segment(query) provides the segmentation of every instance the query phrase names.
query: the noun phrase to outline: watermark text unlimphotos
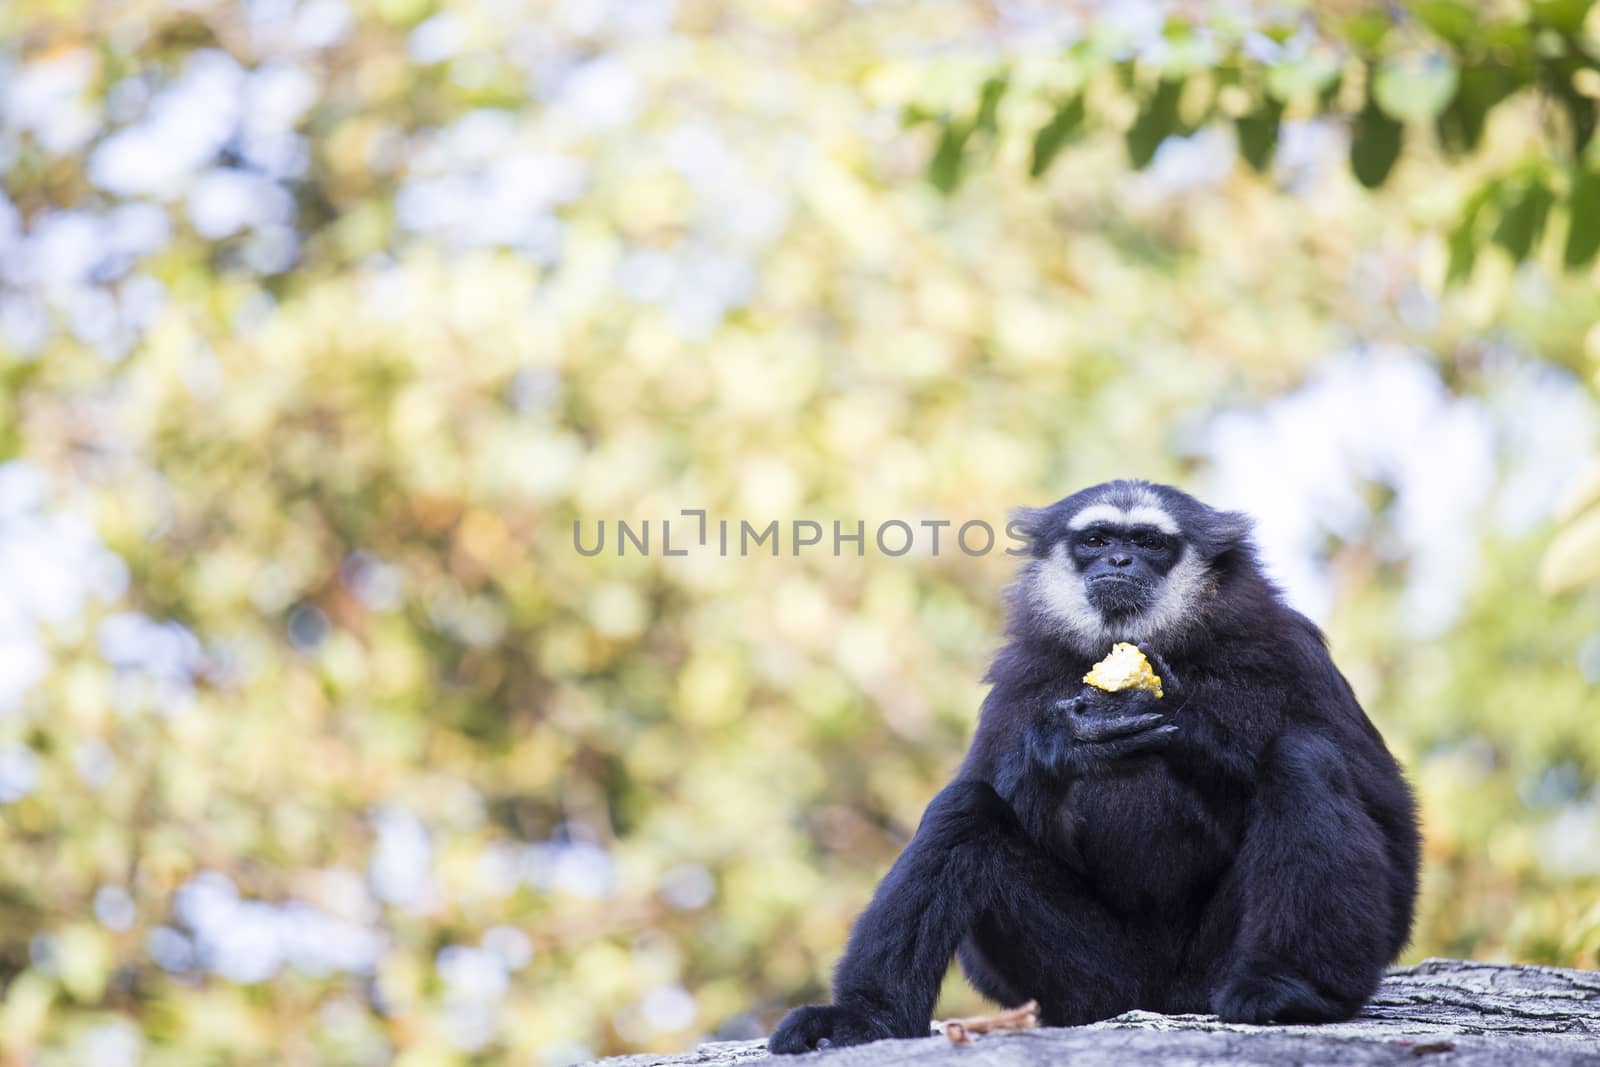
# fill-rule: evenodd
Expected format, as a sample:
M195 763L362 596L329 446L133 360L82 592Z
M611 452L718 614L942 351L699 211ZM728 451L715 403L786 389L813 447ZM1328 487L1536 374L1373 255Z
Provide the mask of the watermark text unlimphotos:
M698 552L714 552L721 556L829 554L865 556L870 546L884 556L899 557L915 551L936 557L958 551L967 556L985 556L998 549L1013 557L1029 554L1029 546L1020 521L1012 518L997 532L995 525L978 518L958 523L948 519L886 520L869 527L866 520L820 522L812 519L769 520L762 524L745 519L708 519L707 509L683 509L677 519L573 520L573 547L581 556L594 557L602 554L679 557Z

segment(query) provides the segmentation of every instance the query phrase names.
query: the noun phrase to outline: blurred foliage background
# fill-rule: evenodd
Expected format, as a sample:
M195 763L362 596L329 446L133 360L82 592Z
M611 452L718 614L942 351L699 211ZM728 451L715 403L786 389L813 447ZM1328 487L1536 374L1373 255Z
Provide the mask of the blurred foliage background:
M1600 474L1600 276L1582 247L1597 161L1581 121L1600 94L1600 15L1583 2L1480 4L1483 25L1523 28L1484 44L1443 4L756 0L12 0L0 13L0 1053L14 1064L565 1063L761 1033L788 1004L821 997L851 920L965 748L1012 560L952 549L953 529L1117 475L1165 479L1259 516L1262 547L1293 600L1327 626L1336 656L1419 787L1428 837L1424 898L1410 959L1434 953L1600 967ZM681 509L780 529L780 550L727 555L691 542ZM872 533L894 519L917 530L913 551L891 556ZM651 553L616 553L617 521L655 529ZM792 550L793 519L831 530L821 547ZM1491 105L1460 95L1499 63ZM941 1011L979 1007L953 979ZM1392 71L1375 102L1363 93L1373 64ZM867 536L832 552L832 522Z

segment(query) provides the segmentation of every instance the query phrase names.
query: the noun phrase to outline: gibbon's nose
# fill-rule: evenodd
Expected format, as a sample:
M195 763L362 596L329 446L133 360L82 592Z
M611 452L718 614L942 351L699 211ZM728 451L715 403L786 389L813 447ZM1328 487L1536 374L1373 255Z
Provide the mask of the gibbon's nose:
M1133 560L1130 554L1118 553L1108 557L1108 562L1112 565L1120 568L1130 566Z

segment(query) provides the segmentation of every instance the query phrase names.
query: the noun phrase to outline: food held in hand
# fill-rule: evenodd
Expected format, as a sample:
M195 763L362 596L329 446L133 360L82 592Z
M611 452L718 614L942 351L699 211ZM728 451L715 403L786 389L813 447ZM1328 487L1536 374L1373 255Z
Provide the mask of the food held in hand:
M1115 645L1109 655L1094 665L1082 681L1110 693L1132 688L1150 691L1159 699L1163 696L1161 680L1153 671L1148 660L1139 648L1131 643L1122 642Z

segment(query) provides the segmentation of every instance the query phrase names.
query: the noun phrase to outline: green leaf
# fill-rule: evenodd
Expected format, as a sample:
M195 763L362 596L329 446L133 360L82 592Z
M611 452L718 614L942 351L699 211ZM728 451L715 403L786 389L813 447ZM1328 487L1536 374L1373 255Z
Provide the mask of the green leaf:
M1564 265L1569 268L1580 268L1586 266L1600 250L1600 173L1585 171L1575 177L1568 201L1569 225L1563 258Z
M1371 92L1382 109L1392 117L1403 122L1432 120L1443 112L1456 93L1460 73L1453 60L1441 53L1411 54L1389 57L1377 66Z
M1462 154L1475 149L1481 139L1488 112L1517 90L1518 82L1513 72L1500 64L1481 64L1464 67L1460 72L1458 89L1450 104L1438 118L1436 128L1441 143L1448 153Z
M1383 112L1370 100L1356 117L1352 132L1351 159L1353 172L1360 183L1367 188L1377 188L1387 177L1400 154L1403 138L1403 127Z
M974 134L979 132L991 136L996 132L998 108L1009 84L1009 70L1004 69L984 81L975 113L970 121L959 121L944 117L941 121L940 139L928 167L929 180L942 193L948 195L958 187L962 179L967 148Z
M979 104L973 123L973 128L991 134L995 131L998 107L1007 89L1009 80L1009 72L1004 71L986 80L981 88Z
M972 131L971 125L947 120L943 125L939 141L929 165L929 179L940 193L947 195L953 192L961 182L965 148Z
M1058 153L1081 129L1085 113L1085 106L1081 92L1069 100L1060 107L1048 123L1039 130L1035 137L1029 174L1035 178L1042 176L1048 169Z
M1163 78L1142 109L1133 125L1125 136L1130 159L1136 169L1142 169L1149 164L1161 142L1169 135L1179 132L1178 104L1183 85L1182 81Z
M1373 10L1366 10L1346 17L1342 22L1342 36L1358 50L1368 53L1376 52L1379 48L1392 25L1392 20L1384 13Z
M1466 5L1455 0L1423 0L1410 6L1417 18L1432 32L1449 43L1459 46L1466 45L1480 24L1480 16Z
M1256 172L1265 173L1270 166L1277 139L1284 106L1279 100L1266 99L1253 111L1236 119L1235 124L1240 153Z
M1581 154L1594 136L1597 123L1597 109L1595 100L1573 90L1569 79L1558 84L1556 94L1566 109L1570 123L1575 153Z
M1535 176L1524 182L1508 186L1501 207L1501 218L1491 239L1505 249L1518 264L1529 256L1542 233L1554 195L1542 176Z
M1470 278L1476 259L1477 245L1474 227L1476 220L1475 216L1464 220L1452 229L1447 239L1447 245L1449 254L1446 278L1446 286L1464 282Z
M1481 44L1495 50L1509 52L1514 60L1526 59L1533 46L1533 31L1526 22L1510 20L1486 24L1480 29Z
M1325 110L1331 110L1338 99L1343 85L1343 72L1338 72L1325 83L1317 95L1320 107Z
M1298 60L1273 66L1268 69L1266 77L1267 91L1278 100L1288 102L1301 91L1320 92L1337 81L1340 71L1339 62L1331 55L1320 52L1313 52Z
M1499 197L1505 179L1496 178L1486 182L1464 203L1460 219L1448 237L1450 257L1446 275L1446 286L1464 281L1470 277L1475 261L1479 243L1478 236L1479 222L1485 207Z
M1190 31L1174 35L1170 23L1167 34L1168 42L1159 68L1167 78L1178 78L1212 70L1217 56L1216 44L1210 36L1203 36Z
M1593 0L1533 0L1532 11L1534 20L1563 34L1576 34L1582 28Z

